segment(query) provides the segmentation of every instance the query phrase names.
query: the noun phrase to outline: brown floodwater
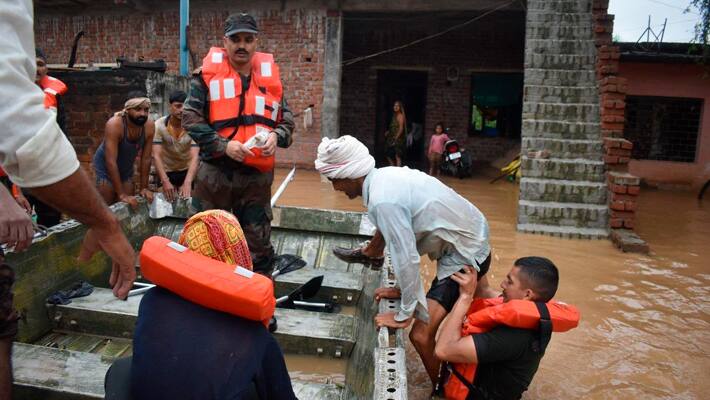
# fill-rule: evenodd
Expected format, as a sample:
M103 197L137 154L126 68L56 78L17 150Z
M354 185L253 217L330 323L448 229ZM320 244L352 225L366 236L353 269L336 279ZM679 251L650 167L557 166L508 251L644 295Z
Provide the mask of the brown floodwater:
M524 399L701 399L710 398L710 268L710 197L700 203L691 192L642 189L637 213L636 232L649 243L652 252L648 255L622 253L606 240L574 240L519 233L515 229L518 186L507 182L488 184L489 176L482 174L471 179L462 180L443 178L444 182L471 201L488 217L494 257L488 279L496 288L516 258L532 255L549 257L560 269L560 286L556 298L578 306L582 316L580 327L567 333L555 334L537 373ZM336 192L314 172L300 170L277 204L363 211L361 199L348 200L343 193ZM408 378L410 399L425 399L432 389L417 354L410 348L408 352ZM423 259L422 275L426 283L433 279L435 264ZM279 169L274 187L278 185L288 171ZM288 364L297 375L299 362Z

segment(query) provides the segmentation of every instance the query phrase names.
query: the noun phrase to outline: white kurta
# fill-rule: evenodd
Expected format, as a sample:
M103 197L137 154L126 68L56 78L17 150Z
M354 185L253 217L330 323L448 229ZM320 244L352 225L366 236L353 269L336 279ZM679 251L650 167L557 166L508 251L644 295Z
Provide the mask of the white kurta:
M363 197L369 218L385 238L387 249L391 255L395 274L401 289L401 309L395 319L401 321L416 314L417 318L428 321L425 295L420 276L420 255L427 254L431 260L437 260L437 278L444 279L460 269L465 265L471 265L477 268L490 255L489 230L486 218L474 205L437 179L416 170L396 166L372 170L365 180L363 186Z
M72 146L56 123L56 114L44 107L44 93L34 81L36 74L36 64L33 27L33 9L31 0L4 0L0 9L0 163L13 182L22 187L38 187L53 184L73 174L79 167L79 162Z

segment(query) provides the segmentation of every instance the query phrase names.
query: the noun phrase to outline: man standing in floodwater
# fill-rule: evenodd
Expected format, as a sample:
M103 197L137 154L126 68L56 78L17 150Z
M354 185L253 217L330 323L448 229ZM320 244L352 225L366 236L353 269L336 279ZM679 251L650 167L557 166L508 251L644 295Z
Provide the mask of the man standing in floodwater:
M494 295L485 276L491 261L488 224L484 215L472 204L435 178L420 171L397 167L374 168L375 162L364 145L350 135L331 140L325 137L318 148L316 169L331 181L335 190L345 192L350 199L362 196L370 220L378 229L368 247L337 255L349 262L367 261L371 257L381 257L386 244L391 255L394 273L401 288L380 288L375 291L375 299L401 298L401 309L397 312L378 314L375 320L376 325L397 328L406 328L414 322L409 336L421 358L433 384L437 381L440 363L434 354L436 332L443 319L451 310L459 295L459 285L449 277L467 265L475 269L480 280L477 290L478 297L490 297ZM437 276L426 296L420 278L420 254L426 254L437 263Z
M223 48L213 47L204 59L201 67L192 78L189 96L184 106L182 124L200 148L201 163L197 173L193 195L193 207L198 211L217 208L233 213L242 225L252 257L255 272L269 275L273 268L274 250L270 240L272 212L270 202L276 147L290 147L294 126L293 117L286 104L278 67L271 54L257 52L258 30L255 19L246 13L228 16L224 26Z

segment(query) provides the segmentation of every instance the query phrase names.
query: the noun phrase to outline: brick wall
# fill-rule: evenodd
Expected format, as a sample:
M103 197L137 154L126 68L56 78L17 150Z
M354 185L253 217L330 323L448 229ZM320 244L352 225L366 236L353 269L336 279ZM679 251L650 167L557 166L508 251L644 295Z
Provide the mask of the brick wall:
M604 139L604 160L607 171L607 178L609 209L609 224L612 229L611 237L613 242L624 251L648 252L648 246L636 235L628 230L633 230L635 223L635 216L640 188L640 179L628 173L628 167L633 147L633 143L623 138L628 84L627 80L618 76L619 69L620 49L612 43L613 24L614 16L607 13L609 0L594 0L593 5L594 25L597 50L597 78L599 83L601 123L602 135Z
M443 121L463 146L473 148L475 159L492 160L503 155L508 149L518 144L520 140L492 139L468 136L468 121L470 117L471 77L473 71L523 71L525 28L525 17L523 12L497 12L463 28L401 50L375 57L343 68L341 92L341 109L340 132L358 137L374 151L376 132L378 69L426 71L428 75L426 104L425 139L427 143L437 121ZM444 13L426 16L414 13L408 14L344 14L343 61L398 46L443 30L472 18L476 14L461 12L454 15ZM447 80L448 67L456 67L459 72L458 80Z
M66 132L78 155L80 161L87 171L93 173L90 167L94 152L103 139L105 123L113 113L122 109L128 93L135 90L146 92L146 81L149 73L145 71L107 71L85 72L58 72L51 74L66 83L69 88L68 92L62 99L66 113L67 121Z
M50 63L64 63L68 60L74 35L82 29L86 35L80 40L77 53L77 63L113 63L120 55L136 61L140 56L147 60L162 58L167 62L169 73L176 73L178 69L178 27L179 15L176 1L173 11L162 6L159 11L150 13L129 12L119 6L97 12L90 11L70 15L39 9L35 12L35 38L37 46L44 50ZM315 105L313 112L314 125L306 131L300 118L295 134L294 143L288 150L280 149L277 155L277 162L284 164L294 163L311 167L320 138L320 110L323 94L324 54L326 9L310 9L306 10L262 10L250 11L257 19L261 30L259 50L272 53L280 67L287 100L293 112L299 112L311 104ZM223 22L228 14L227 7L212 7L207 3L198 3L191 8L190 44L199 64L211 46L221 46L223 33ZM103 124L107 115L116 109L100 109L109 105L106 101L97 99L93 102L99 110L93 111L93 115L100 119L85 122L90 125Z

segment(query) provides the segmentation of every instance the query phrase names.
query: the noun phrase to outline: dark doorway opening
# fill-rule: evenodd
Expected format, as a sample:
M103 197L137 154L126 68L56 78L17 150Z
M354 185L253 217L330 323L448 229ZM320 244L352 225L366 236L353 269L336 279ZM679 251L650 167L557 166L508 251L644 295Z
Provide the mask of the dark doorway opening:
M424 134L428 73L421 71L399 70L379 70L377 78L376 129L374 133L375 137L375 156L378 166L388 166L385 154L385 132L389 127L393 114L393 108L394 102L399 100L403 103L407 122L407 132L413 133L410 141L411 145L406 147L403 163L411 168L424 169Z

